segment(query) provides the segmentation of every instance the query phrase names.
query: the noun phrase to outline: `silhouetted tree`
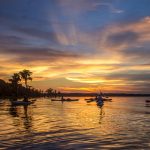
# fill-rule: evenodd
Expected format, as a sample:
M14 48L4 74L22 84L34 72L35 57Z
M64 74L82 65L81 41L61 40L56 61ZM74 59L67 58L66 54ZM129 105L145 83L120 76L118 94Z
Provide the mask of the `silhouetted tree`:
M57 94L59 97L62 96L62 94L59 90Z
M5 82L4 80L0 79L0 97L6 97L10 96L12 98L10 99L11 101L13 97L13 100L17 100L18 97L22 97L26 98L33 97L50 96L55 96L55 97L60 95L61 93L56 91L51 88L47 89L45 92L42 90L33 88L33 87L28 85L28 80L32 80L32 76L31 78L32 72L29 70L23 69L25 70L18 72L20 73L14 73L9 80L9 83ZM21 86L23 85L18 82L22 82L21 81L22 78L24 81L25 86Z
M54 89L50 88L46 90L47 96L52 96L53 94L53 90Z
M28 80L32 80L32 76L31 78L32 72L29 70L24 69L24 70L19 72L19 73L21 77L25 82L25 86L27 90L28 86L27 82Z
M11 88L12 88L8 82L7 84L4 80L0 79L0 97L10 96L11 94Z
M11 79L8 80L12 83L11 84L13 89L15 93L16 98L18 95L18 87L19 83L21 80L20 75L18 73L14 73L12 77L11 75Z

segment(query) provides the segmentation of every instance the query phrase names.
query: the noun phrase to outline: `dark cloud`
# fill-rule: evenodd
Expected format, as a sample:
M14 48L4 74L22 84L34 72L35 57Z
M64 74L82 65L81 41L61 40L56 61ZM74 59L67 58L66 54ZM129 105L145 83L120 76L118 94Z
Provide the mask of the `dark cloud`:
M121 74L117 74L111 75L111 79L113 76L113 78L126 80L127 81L145 81L150 82L150 73L148 72L136 73L134 70L134 73L128 74L130 73ZM129 69L128 72L132 72L132 70L130 71Z
M113 73L106 74L102 74L96 73L98 74L92 74L91 77L98 78L104 78L106 80L120 80L131 83L131 82L135 83L138 82L150 82L150 71L147 69L140 71L140 69L138 71L138 68L141 68L145 66L149 67L150 65L150 64L143 64L143 65L135 66L135 67L133 66L134 69L132 70L127 68L122 67L123 68L124 68L125 71L120 71L121 68L118 70L117 70Z
M128 85L127 85L125 90L129 92L133 91L131 92L134 93L132 92L136 93L134 92L143 93L149 93L150 85L150 83L144 82L138 82L140 83L136 82L134 83L130 82L132 83L128 83Z
M140 92L143 91L143 93L149 93L150 85L150 83L139 83L138 85L137 83L135 87L134 85L135 90L140 91Z
M139 36L137 33L130 31L124 31L126 32L121 32L112 34L108 37L107 42L109 45L114 46L119 46L123 44L127 44L131 43L132 44L134 42L136 42Z
M25 44L26 46L24 38L13 35L0 35L0 51L1 52L3 51L1 49L4 48L10 48L14 47L21 46L23 47Z
M145 46L137 47L130 47L126 49L125 48L122 52L125 57L130 58L139 59L139 61L142 60L149 60L150 56L150 44L149 46L147 45L143 45Z
M51 25L50 18L48 18L48 13L50 14L51 9L53 9L51 4L54 4L54 0L45 0L44 2L40 0L32 0L34 1L28 0L21 1L17 0L12 1L8 0L4 0L6 1L0 1L0 32L5 34L4 35L4 40L6 39L5 37L8 36L8 42L10 37L15 36L14 38L21 38L24 40L24 43L28 43L29 45L32 43L31 40L33 41L33 45L35 44L34 41L36 37L40 44L40 42L46 42L50 44L59 44L56 37L56 33L53 31L53 27ZM3 36L1 34L0 40L3 42L1 37ZM28 35L28 38L30 35L30 39L26 39ZM30 40L30 44L28 41Z
M41 39L48 40L51 42L53 42L57 43L56 33L55 33L52 31L45 31L41 29L35 28L30 28L20 27L16 27L12 29L14 30L21 33L34 37Z
M15 60L13 60L21 63L22 62L26 63L38 61L46 61L44 62L50 61L54 61L59 59L63 60L61 59L68 59L78 57L78 55L77 54L65 51L61 51L49 48L33 48L29 47L31 48L24 48L12 49L14 48L10 49L6 49L0 50L1 54L12 56L12 57L15 56Z

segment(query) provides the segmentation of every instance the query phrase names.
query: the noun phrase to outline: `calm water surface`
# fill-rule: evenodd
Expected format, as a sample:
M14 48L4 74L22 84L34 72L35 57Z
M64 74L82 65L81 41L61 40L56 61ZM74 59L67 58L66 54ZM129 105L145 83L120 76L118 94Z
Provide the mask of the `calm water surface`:
M11 107L9 100L0 100L0 149L49 149L53 150L54 149L59 150L63 149L65 150L70 149L74 150L85 149L125 149L127 150L132 149L150 149L150 107L146 107L145 100L150 98L140 97L113 97L113 102L105 102L103 108L99 108L94 102L90 103L86 103L83 96L78 102L54 102L47 98L43 98L39 99L33 104L27 107L19 106L15 107Z

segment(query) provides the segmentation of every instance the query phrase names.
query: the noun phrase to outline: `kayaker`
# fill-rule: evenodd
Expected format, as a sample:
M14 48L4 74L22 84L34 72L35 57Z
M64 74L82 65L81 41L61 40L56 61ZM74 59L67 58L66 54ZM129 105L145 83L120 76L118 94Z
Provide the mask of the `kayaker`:
M97 101L103 101L102 96L100 95L97 96Z
M97 100L97 104L99 105L103 105L103 103L104 103L101 95L98 95Z
M24 96L24 100L22 101L26 102L30 102L28 100L28 97L26 96Z
M64 99L63 95L61 98L62 102Z

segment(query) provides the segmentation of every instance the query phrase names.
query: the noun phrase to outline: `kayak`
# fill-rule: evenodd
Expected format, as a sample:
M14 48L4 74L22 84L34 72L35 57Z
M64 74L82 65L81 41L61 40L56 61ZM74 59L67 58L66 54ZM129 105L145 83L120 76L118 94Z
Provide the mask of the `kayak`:
M67 98L69 99L51 99L51 101L63 101L61 102L65 101L69 102L74 101L79 101L79 99L73 99Z
M12 105L29 105L35 103L32 101L27 102L23 101L12 101L12 103L11 101Z
M95 100L95 98L89 98L84 100L88 101L91 100Z
M95 101L95 99L90 99L85 101L87 102L88 103Z
M104 102L105 101L112 101L112 99L110 98L102 98Z
M94 102L92 101L97 101L99 99L95 98L88 98L90 99L85 99L87 103ZM101 97L102 102L103 101L106 101L111 102L113 100L110 98L105 98Z

